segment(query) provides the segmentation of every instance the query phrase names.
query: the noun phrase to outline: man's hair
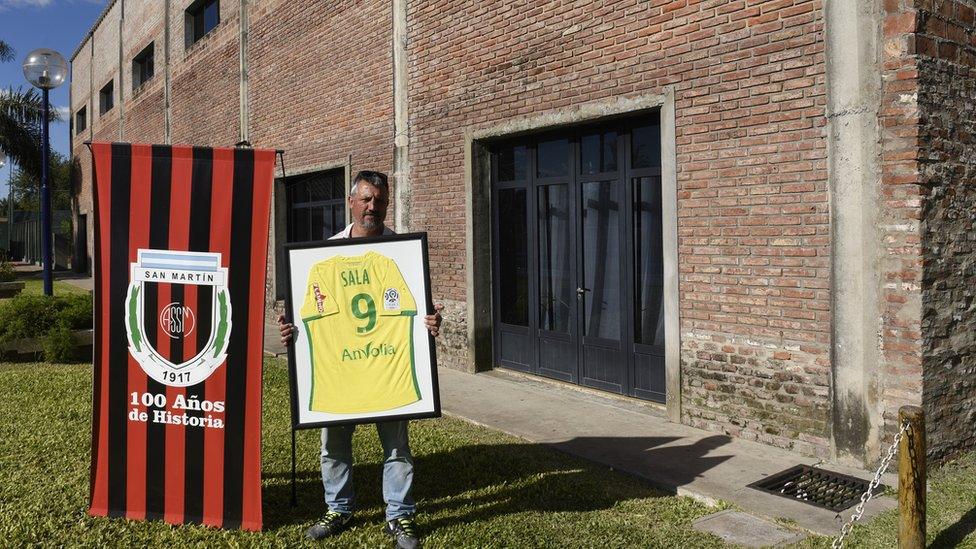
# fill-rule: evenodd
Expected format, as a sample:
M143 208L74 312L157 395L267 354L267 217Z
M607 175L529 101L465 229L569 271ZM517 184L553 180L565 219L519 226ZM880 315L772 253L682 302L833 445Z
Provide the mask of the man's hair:
M388 178L386 174L381 172L368 170L364 170L358 172L354 178L350 190L350 196L356 196L358 189L358 183L362 181L383 190L389 191Z

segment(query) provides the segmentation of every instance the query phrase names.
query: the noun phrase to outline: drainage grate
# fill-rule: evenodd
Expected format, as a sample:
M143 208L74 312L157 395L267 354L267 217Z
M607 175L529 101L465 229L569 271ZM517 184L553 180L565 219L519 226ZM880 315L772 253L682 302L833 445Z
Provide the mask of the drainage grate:
M848 508L859 502L861 496L868 488L870 482L858 478L804 465L799 465L748 485L749 487L791 499L799 500L812 505L838 512ZM876 496L886 489L884 485L879 485L874 492Z

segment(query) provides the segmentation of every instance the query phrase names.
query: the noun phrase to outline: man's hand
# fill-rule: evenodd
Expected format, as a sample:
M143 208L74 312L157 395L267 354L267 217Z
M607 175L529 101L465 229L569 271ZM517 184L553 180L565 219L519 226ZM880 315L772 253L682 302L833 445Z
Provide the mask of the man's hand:
M444 308L442 304L434 304L435 313L431 315L426 315L424 318L424 322L431 336L436 337L439 335L439 329L442 321L442 317L440 313Z
M293 324L285 322L285 316L281 314L277 317L282 345L289 346L294 337L295 327Z

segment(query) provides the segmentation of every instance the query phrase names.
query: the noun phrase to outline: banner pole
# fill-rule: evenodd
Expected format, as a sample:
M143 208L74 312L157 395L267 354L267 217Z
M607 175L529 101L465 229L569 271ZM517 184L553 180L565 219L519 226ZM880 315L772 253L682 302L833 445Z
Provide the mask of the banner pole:
M291 507L297 507L296 477L296 430L292 427L291 432Z
M296 476L296 430L293 426L291 429L291 507L297 507L297 491L296 487L297 483ZM281 170L282 182L286 176L284 161L284 150L277 150L276 153L279 159L279 163Z
M276 153L280 161L279 163L281 168L281 175L283 181L286 176L284 161L284 150L277 150Z

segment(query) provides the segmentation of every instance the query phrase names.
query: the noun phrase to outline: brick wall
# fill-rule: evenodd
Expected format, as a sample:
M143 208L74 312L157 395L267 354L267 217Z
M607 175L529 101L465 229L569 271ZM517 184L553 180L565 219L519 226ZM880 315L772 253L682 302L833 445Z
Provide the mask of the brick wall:
M251 141L256 146L280 148L287 151L286 168L298 170L324 163L344 161L351 156L352 170L370 169L392 172L393 109L392 92L391 7L386 1L334 2L327 6L282 1L261 3L252 10L249 56L251 87Z
M329 166L348 164L352 176L359 170L393 171L393 153L392 11L389 2L372 0L364 3L331 2L327 5L282 1L254 4L250 14L249 64L250 90L250 140L255 147L284 149L286 173L298 173ZM268 303L275 306L277 263L273 250L269 258ZM393 226L395 204L391 204L386 223ZM272 241L284 242L285 234L278 234Z
M121 109L118 101L119 79L118 63L119 51L119 26L121 14L120 6L116 3L104 15L101 22L71 63L71 87L72 117L83 104L87 104L88 130L74 136L72 142L72 157L78 163L80 182L75 183L79 190L76 200L77 213L87 215L89 262L93 260L94 238L94 221L93 198L91 180L92 165L89 151L83 142L87 140L118 141ZM99 91L111 80L113 81L115 106L105 114L100 113ZM92 62L94 58L105 62Z
M70 93L71 99L70 111L72 123L75 115L82 107L86 107L86 130L79 134L76 127L72 126L73 137L77 146L79 140L84 141L88 137L92 124L91 88L92 84L91 75L91 50L92 42L89 38L80 47L77 55L71 65Z
M91 63L92 95L93 110L91 118L93 132L92 139L102 141L115 141L119 140L120 114L121 108L118 92L120 88L119 73L119 27L121 15L121 8L118 1L108 11L92 36L93 58L99 61ZM109 81L113 81L115 107L103 114L99 113L99 92Z
M170 21L171 45L171 105L172 111L171 134L172 143L206 146L232 146L240 140L239 113L240 109L239 16L239 2L220 2L220 24L205 36L189 47L185 47L184 11L192 0L182 0L172 4Z
M662 93L664 86L674 86L676 99L680 284L684 418L686 423L818 454L825 453L828 406L828 237L824 127L825 94L821 2L804 0L705 2L631 0L605 3L558 2L466 4L437 2L409 3L411 161L414 181L412 223L431 232L432 287L447 301L450 322L438 359L454 367L468 361L462 312L466 297L464 232L463 134L527 115L536 115L613 97Z
M882 100L879 118L882 135L882 172L879 216L880 260L882 321L880 339L882 363L881 372L882 411L884 422L883 441L888 442L897 427L898 407L908 404L917 405L921 403L920 317L921 313L921 253L919 233L922 189L918 167L918 67L915 56L915 27L914 0L887 0L883 3Z
M729 15L743 28L722 34L723 41L713 46L711 69L677 101L679 249L683 375L683 413L691 424L813 454L826 455L829 411L829 242L826 179L824 43L820 2L766 2L746 5Z
M917 4L918 101L922 113L920 131L920 171L924 186L921 223L922 270L921 285L923 372L924 381L923 400L927 418L930 457L939 461L976 445L976 315L976 136L976 3L963 0L919 0Z
M73 121L76 114L83 106L86 110L86 129L79 133L76 125L72 121L71 128L72 161L78 163L78 170L74 172L73 186L75 193L73 204L74 214L88 214L87 249L92 251L94 243L94 236L91 224L93 220L91 175L91 159L84 141L92 139L92 133L97 107L97 101L92 101L91 56L92 41L89 37L81 46L71 65L70 92L70 115Z
M123 75L124 87L122 91L125 101L123 136L126 141L142 143L165 143L165 112L164 81L165 61L164 28L165 14L158 4L150 2L137 2L127 1L125 5L125 17L123 21L122 47L123 57L120 71ZM137 88L133 88L132 59L151 43L154 45L154 77Z

